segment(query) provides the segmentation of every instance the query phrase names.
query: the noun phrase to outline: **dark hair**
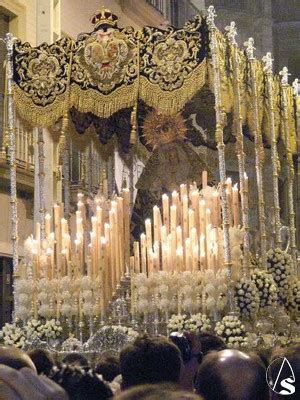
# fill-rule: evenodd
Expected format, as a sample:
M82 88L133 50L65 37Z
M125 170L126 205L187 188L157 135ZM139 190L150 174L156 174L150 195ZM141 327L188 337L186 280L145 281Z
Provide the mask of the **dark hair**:
M160 385L156 384L157 385L143 385L136 387L130 389L120 393L115 397L115 400L200 400L201 398L197 395L193 393L179 390L178 389L177 385L164 384Z
M104 356L95 367L95 372L98 374L102 375L103 379L109 382L112 382L116 376L120 375L120 370L119 359L115 356Z
M134 343L126 347L120 354L120 366L122 377L122 385L127 388L132 386L149 383L155 383L170 382L179 383L181 364L181 357L179 349L165 337L151 337L147 335L144 335L137 338Z
M51 370L54 365L54 360L51 354L51 353L46 350L42 349L36 349L29 351L28 354L35 366L38 374L42 374L42 373L47 376L48 376Z
M213 334L206 332L202 332L197 335L201 344L201 350L203 354L204 355L205 355L212 351L216 351L225 350L227 347L224 341L219 337Z
M203 361L200 366L195 381L195 388L197 393L201 395L207 400L268 400L268 389L266 381L266 371L264 366L259 357L248 355L237 350L224 350L219 352L212 352L204 357Z
M34 364L30 357L23 351L22 350L15 347L8 347L4 346L6 347L0 347L0 364L2 364L17 370L19 370L25 367L33 369L35 371L36 369Z
M49 376L52 380L58 384L66 391L68 395L70 400L103 400L110 399L113 395L111 390L107 384L101 380L99 376L92 370L85 370L82 368L65 365L59 368L54 366Z
M70 353L66 355L62 361L64 364L77 366L88 367L89 365L88 360L82 355L78 353L74 352L75 353Z

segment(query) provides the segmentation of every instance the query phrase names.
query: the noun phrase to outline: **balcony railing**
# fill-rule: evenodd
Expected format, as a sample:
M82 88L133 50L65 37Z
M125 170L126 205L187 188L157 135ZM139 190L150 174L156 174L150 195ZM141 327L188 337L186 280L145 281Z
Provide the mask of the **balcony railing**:
M96 147L92 141L84 150L79 150L74 143L71 143L70 150L70 176L71 186L74 188L78 188L92 192L96 193L101 185L101 155Z
M33 131L29 129L26 129L18 119L16 119L15 124L16 153L16 164L17 168L30 171L31 173L34 169L34 162L33 139ZM7 164L9 160L9 156L7 150L8 140L7 131L5 131L0 143L1 153L1 160L2 164Z
M166 0L147 0L145 1L157 10L157 11L163 15L164 15L165 11L165 4Z

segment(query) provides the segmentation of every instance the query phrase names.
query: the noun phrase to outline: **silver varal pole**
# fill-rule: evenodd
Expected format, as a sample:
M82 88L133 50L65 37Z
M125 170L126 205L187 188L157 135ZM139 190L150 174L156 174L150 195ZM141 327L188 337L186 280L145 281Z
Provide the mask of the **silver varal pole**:
M253 119L253 132L255 144L255 162L256 176L258 195L259 226L260 230L260 247L262 264L263 268L266 268L267 256L267 246L266 223L265 207L264 188L263 176L264 154L264 150L261 129L259 121L259 113L256 71L256 60L254 56L254 50L255 50L253 38L249 38L244 44L246 48L246 52L249 63L251 80Z
M7 114L8 134L9 140L8 147L10 179L10 199L11 221L11 235L12 247L13 269L14 274L17 274L18 262L18 223L17 200L17 188L16 165L16 149L15 126L13 95L13 63L12 59L13 53L13 44L15 39L11 33L7 33L4 41L6 45L7 53Z
M243 247L243 273L245 274L249 271L250 249L249 220L248 192L245 183L244 185L246 175L245 160L244 143L241 108L241 92L240 83L241 79L238 52L236 38L237 32L235 22L231 22L231 24L225 28L227 32L228 39L232 46L233 56L233 63L232 67L233 69L234 103L234 127L236 139L236 149L238 161L239 178L241 198L242 220L244 230Z
M225 146L223 138L223 130L225 118L225 114L222 109L221 98L221 92L220 75L218 53L218 45L216 35L216 28L214 20L216 16L215 10L213 6L210 6L207 11L207 22L210 34L210 46L212 61L214 81L215 111L216 109L216 138L218 154L221 194L223 225L224 247L224 262L228 277L229 287L228 295L230 312L235 312L235 307L232 283L232 265L230 241L229 222L229 216L228 199L226 193L226 175L225 152Z
M45 238L45 211L46 213L45 206L45 173L44 166L45 158L44 149L44 145L43 128L39 126L38 131L38 137L37 141L38 147L38 167L39 195L39 204L40 222L41 240L43 241Z
M278 174L279 176L280 163L277 148L277 140L275 132L274 102L273 85L273 60L269 51L263 58L264 66L264 72L266 77L268 100L268 111L270 123L271 147L272 170L273 192L274 209L275 225L275 243L277 247L281 247L281 237L280 230L281 232L280 210L279 195Z
M295 174L293 160L293 156L291 148L289 126L288 104L287 93L289 89L288 78L288 69L289 68L285 67L278 73L282 76L281 83L282 102L284 130L286 153L288 172L288 200L289 220L289 224L291 249L291 253L293 261L294 267L296 270L297 260L296 235L295 219L294 198L294 182Z

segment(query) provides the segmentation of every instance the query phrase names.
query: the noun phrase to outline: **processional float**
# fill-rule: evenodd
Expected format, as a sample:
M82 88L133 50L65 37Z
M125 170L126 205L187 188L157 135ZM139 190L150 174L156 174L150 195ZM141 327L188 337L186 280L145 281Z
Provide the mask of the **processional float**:
M92 332L96 323L104 323L115 300L119 308L125 304L129 305L132 320L154 318L156 328L162 320L167 324L172 313L178 314L169 324L170 328L207 327L206 313L216 322L216 332L230 341L221 328L235 321L237 310L244 316L256 316L260 308L276 304L276 293L292 316L299 316L299 279L297 275L297 257L294 194L294 157L297 153L297 117L300 107L298 81L289 87L287 68L283 68L279 76L273 75L271 53L267 54L261 61L254 57L254 40L249 38L243 51L237 47L235 23L231 23L223 35L215 25L215 11L211 5L206 14L197 16L181 29L145 27L137 31L130 27L120 28L116 16L104 8L93 16L94 32L79 35L77 41L66 37L54 43L31 47L8 34L5 40L7 51L7 85L8 125L6 142L10 165L12 246L15 281L15 315L26 323L30 318L61 319L71 327L86 322ZM71 126L81 133L88 129L95 130L104 147L115 134L123 153L133 154L142 146L151 152L161 145L175 141L195 147L202 145L217 149L219 181L216 185L204 169L200 180L181 182L180 187L159 199L151 217L145 221L144 231L138 240L131 240L130 221L133 208L131 187L109 195L105 189L87 203L79 192L76 213L71 216L69 178L69 143L68 132ZM14 123L15 113L30 126L38 129L38 142L40 219L35 237L27 240L27 259L22 261L18 255L18 226ZM57 155L64 175L64 202L49 210L45 210L43 128L60 123L60 135ZM249 193L245 149L245 136L254 141L255 173L258 199L259 247L254 250L259 256L259 268L254 269L250 244ZM280 168L278 146L281 142L286 159L290 249L288 254L281 250L281 226L278 183ZM190 109L201 108L201 94L211 100L213 122L206 135L194 130L188 114ZM229 132L235 147L239 177L238 186L233 184L226 171L225 150ZM273 204L265 204L264 159L266 146L271 148ZM266 206L274 211L272 238L267 236ZM155 115L153 129L149 133L149 115ZM226 312L230 314L223 321L223 325L218 322Z

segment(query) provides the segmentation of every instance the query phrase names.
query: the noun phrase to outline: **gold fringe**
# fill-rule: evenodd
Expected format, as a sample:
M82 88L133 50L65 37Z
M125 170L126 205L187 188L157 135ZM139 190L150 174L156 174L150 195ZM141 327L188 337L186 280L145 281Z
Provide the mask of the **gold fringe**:
M90 112L98 116L98 117L107 118L116 112L123 108L134 107L136 100L137 82L135 82L129 86L121 86L110 94L105 95L93 89L83 90L75 83L71 84L70 101L70 107L74 106L78 110L82 112Z
M206 58L190 74L184 81L184 84L178 89L168 92L160 89L159 85L151 83L147 78L140 76L139 98L143 100L148 105L154 108L159 112L163 114L173 114L179 112L190 99L203 87L206 82Z
M25 121L33 127L41 126L44 127L48 127L54 124L65 113L66 103L68 100L68 90L61 95L57 96L56 100L52 104L45 106L39 106L34 104L29 96L15 84L13 84L13 97L17 112L20 118Z

